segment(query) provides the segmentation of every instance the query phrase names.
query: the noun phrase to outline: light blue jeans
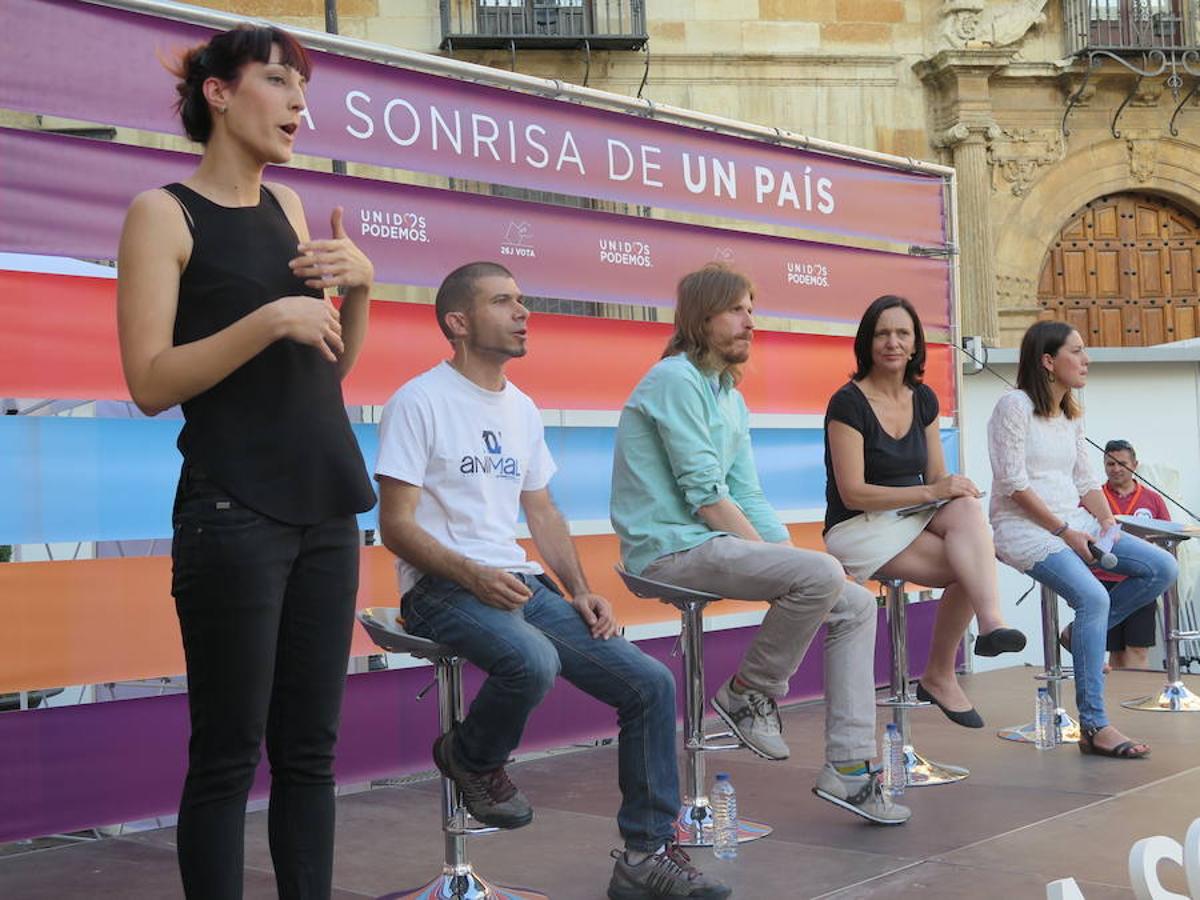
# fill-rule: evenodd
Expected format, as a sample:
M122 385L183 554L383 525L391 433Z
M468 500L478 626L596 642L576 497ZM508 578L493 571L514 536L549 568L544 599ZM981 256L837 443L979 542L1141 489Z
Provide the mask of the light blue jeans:
M1077 707L1082 725L1099 728L1109 724L1104 703L1104 660L1107 630L1124 620L1138 609L1153 602L1176 579L1178 572L1176 561L1167 551L1125 532L1112 550L1118 561L1114 572L1129 576L1108 592L1074 551L1064 549L1035 564L1026 574L1055 591L1076 612L1071 631L1071 650L1074 665Z

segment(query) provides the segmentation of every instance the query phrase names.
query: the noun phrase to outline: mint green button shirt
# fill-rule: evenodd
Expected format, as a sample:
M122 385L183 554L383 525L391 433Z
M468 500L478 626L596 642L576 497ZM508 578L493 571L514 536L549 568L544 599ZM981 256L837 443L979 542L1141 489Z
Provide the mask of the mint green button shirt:
M738 505L764 541L779 542L790 536L765 498L759 482L751 448L748 410L738 389L697 368L684 354L660 360L642 379L623 408L617 431L613 468L610 517L620 541L623 564L628 571L639 575L653 560L668 554L689 549L727 532L712 531L697 515L697 510L727 497Z

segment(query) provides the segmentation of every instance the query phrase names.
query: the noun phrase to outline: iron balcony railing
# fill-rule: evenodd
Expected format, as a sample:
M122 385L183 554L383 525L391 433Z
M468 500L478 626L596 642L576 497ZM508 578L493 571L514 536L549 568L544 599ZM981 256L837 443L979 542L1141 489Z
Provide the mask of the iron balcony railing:
M1145 53L1150 51L1192 48L1197 46L1197 0L1064 0L1064 14L1068 53L1072 55L1095 50L1107 50L1119 53Z
M588 46L596 49L640 50L647 41L644 0L439 0L443 35L442 49L467 48L546 48Z

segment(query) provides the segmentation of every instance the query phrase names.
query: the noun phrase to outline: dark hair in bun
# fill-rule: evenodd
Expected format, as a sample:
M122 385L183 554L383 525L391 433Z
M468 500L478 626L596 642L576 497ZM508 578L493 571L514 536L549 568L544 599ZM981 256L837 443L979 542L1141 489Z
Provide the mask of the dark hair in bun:
M246 24L216 35L207 42L185 52L168 68L178 79L176 109L180 116L187 136L198 143L207 143L212 131L211 111L203 92L203 83L211 76L227 82L236 82L242 68L248 62L268 63L272 46L277 44L281 50L281 63L294 69L307 80L311 73L311 64L307 52L293 36L274 26L257 26Z

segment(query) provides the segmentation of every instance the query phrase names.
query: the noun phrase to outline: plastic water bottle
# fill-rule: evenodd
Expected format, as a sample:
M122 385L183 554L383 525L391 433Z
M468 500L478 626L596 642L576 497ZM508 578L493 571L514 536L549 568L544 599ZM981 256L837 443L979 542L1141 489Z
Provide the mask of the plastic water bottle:
M739 829L736 797L734 788L727 773L718 773L715 777L711 799L714 817L714 841L713 846L714 854L717 859L727 860L736 859L738 850L738 833Z
M888 796L894 798L902 794L907 784L907 775L905 755L902 738L895 723L887 723L883 738L883 786Z
M1035 704L1035 747L1040 750L1053 749L1057 741L1057 726L1055 709L1047 687L1038 687Z

